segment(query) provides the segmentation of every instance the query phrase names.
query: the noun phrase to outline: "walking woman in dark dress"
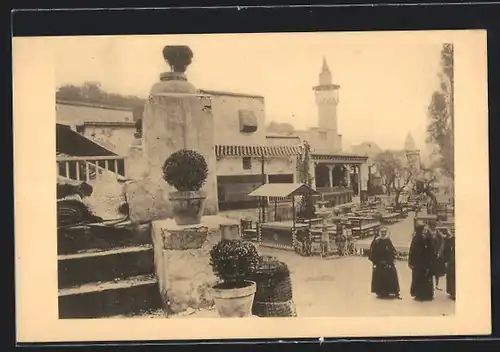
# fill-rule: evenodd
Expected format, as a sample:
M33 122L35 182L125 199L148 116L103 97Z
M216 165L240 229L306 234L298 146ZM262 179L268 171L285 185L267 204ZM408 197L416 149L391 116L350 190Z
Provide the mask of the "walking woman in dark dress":
M412 272L412 280L410 292L412 297L416 300L423 301L433 300L434 296L434 287L433 283L434 265L436 259L435 242L429 230L426 226L419 225L416 229L410 247L408 260L408 264Z
M439 291L442 290L439 284L441 277L445 276L446 272L445 261L443 256L444 244L444 236L441 231L434 229L430 229L434 239L434 247L436 254L436 259L434 263L434 267L433 271L435 282L435 289Z
M450 298L454 300L456 299L456 294L455 271L455 230L453 226L450 232L448 232L448 236L445 238L444 243L443 258L446 264L446 291Z
M371 292L377 295L378 298L387 298L392 297L400 299L400 289L397 271L395 265L395 261L397 252L390 238L388 237L386 228L381 228L379 236L375 237L370 247L369 259L373 264L371 287Z

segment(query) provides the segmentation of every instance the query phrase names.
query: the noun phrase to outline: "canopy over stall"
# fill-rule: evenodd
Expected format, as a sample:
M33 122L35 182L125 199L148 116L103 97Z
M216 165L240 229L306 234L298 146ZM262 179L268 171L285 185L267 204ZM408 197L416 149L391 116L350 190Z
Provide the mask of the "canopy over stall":
M276 212L278 199L284 199L282 198L290 199L292 203L293 223L295 228L296 215L295 206L295 197L305 195L320 195L320 193L315 190L307 185L302 183L284 183L280 184L276 184L265 184L256 189L248 195L251 196L259 197L260 201L264 197L274 198L275 210L275 216ZM259 221L262 217L262 208L259 207Z

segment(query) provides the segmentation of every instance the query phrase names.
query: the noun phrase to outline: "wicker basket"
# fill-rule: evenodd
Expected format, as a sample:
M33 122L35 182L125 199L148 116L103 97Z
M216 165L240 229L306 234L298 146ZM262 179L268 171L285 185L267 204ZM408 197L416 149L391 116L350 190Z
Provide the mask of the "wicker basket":
M262 257L260 263L252 275L251 280L257 282L257 289L252 310L253 314L262 317L283 316L294 316L295 312L292 300L293 299L290 273L286 264L277 260L273 257Z
M285 302L256 302L255 300L252 309L252 314L261 317L295 317L297 316L296 312L295 305L292 300Z

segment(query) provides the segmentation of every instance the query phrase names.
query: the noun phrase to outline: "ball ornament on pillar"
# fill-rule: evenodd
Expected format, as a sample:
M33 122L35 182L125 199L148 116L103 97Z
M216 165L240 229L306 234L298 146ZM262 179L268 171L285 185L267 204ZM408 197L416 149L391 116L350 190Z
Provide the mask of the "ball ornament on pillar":
M189 65L191 64L193 56L193 52L189 47L184 45L172 46L164 46L163 52L163 56L165 60L169 65L171 69L171 72L184 73Z

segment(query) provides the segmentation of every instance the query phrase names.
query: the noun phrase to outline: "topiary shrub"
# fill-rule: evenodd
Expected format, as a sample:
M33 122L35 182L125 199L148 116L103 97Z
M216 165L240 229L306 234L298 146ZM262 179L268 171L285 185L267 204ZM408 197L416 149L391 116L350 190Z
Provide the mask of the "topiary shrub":
M260 257L255 246L253 244L239 240L228 240L224 239L213 246L210 252L210 264L214 273L223 283L219 288L236 288L245 286L245 281L249 279L260 262Z
M166 182L178 191L198 191L205 184L208 174L208 167L204 157L196 151L185 149L181 149L171 154L166 160L163 166L163 177Z

